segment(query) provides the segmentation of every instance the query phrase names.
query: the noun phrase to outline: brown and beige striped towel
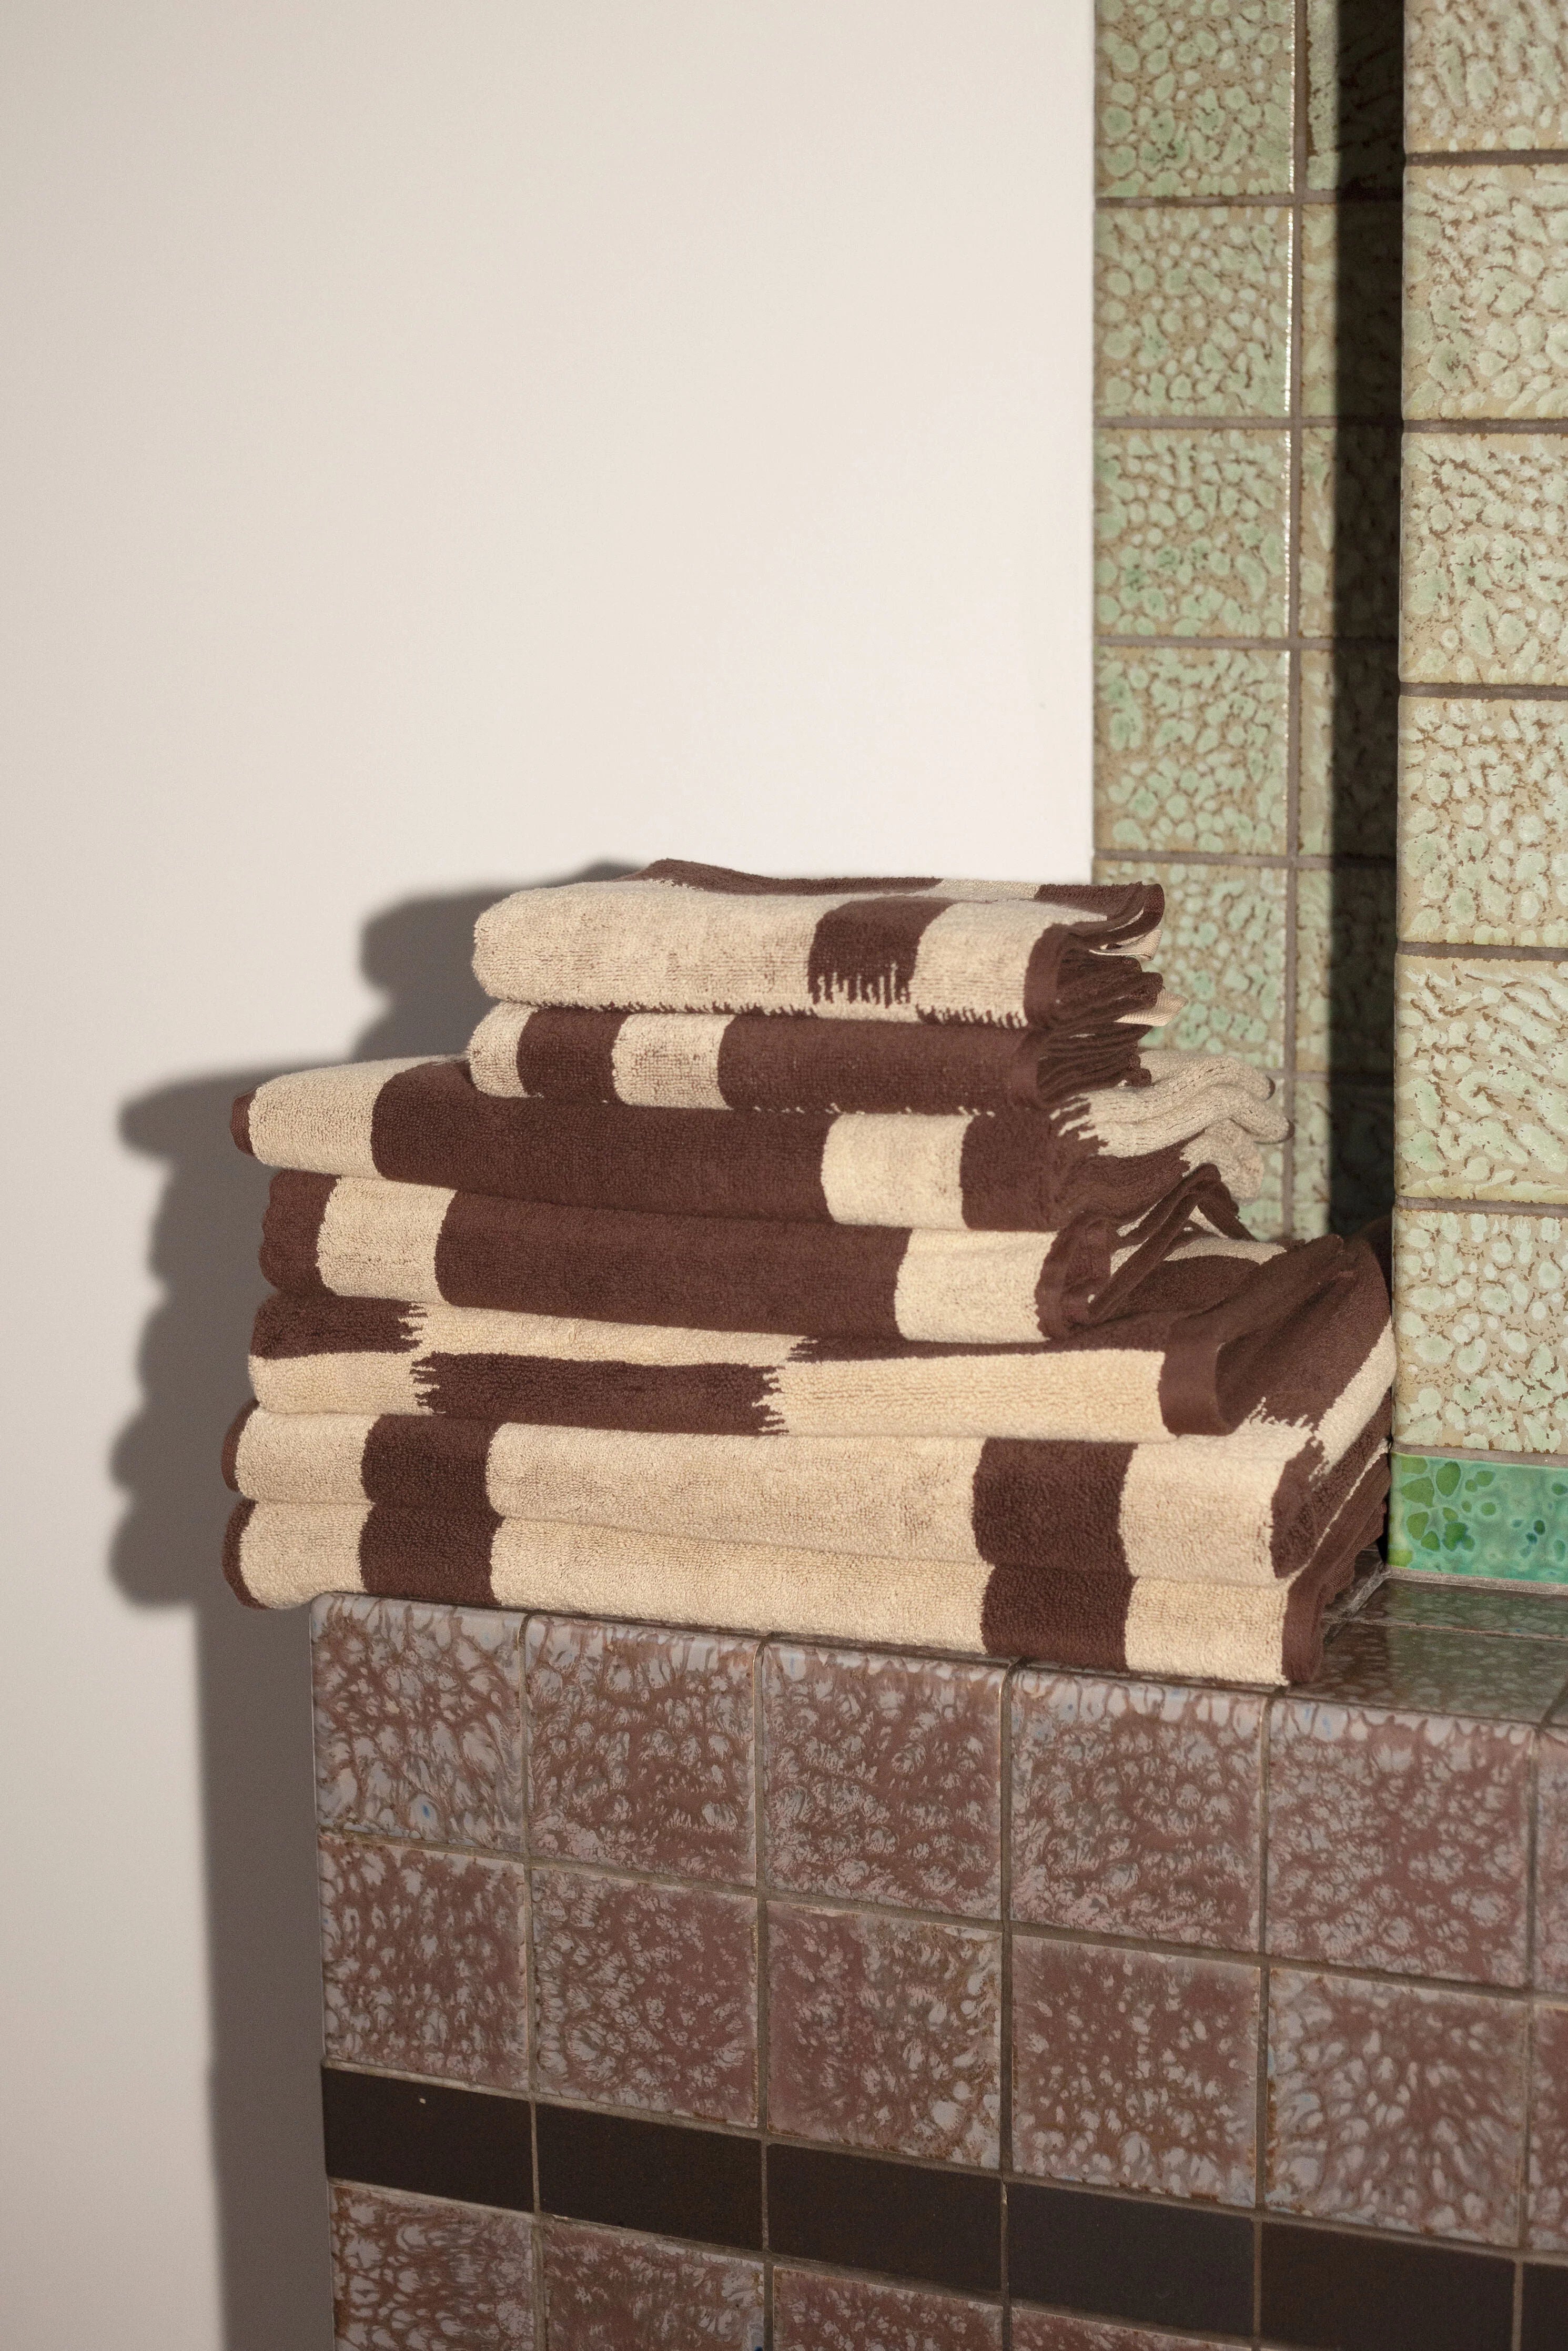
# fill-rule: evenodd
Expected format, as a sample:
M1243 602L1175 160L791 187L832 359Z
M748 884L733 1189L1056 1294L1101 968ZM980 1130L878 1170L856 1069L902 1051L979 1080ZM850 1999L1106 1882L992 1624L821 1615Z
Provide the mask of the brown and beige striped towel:
M490 997L532 1007L561 1005L609 1010L810 1015L885 1022L958 1021L1031 1029L1054 1018L1070 1003L1082 948L1145 957L1156 948L1164 901L1160 886L977 883L912 877L779 881L667 859L625 879L518 892L485 911L476 927L475 973Z
M1350 1374L1386 1341L1389 1310L1386 1281L1369 1246L1329 1237L1286 1250L1256 1245L1261 1263L1200 1251L1157 1268L1139 1290L1139 1311L1057 1343L973 1347L902 1343L832 1344L800 1337L665 1327L316 1294L275 1296L256 1314L249 1368L255 1395L270 1413L409 1414L691 1435L1057 1439L1145 1446L1179 1435L1226 1436L1255 1415L1283 1423L1314 1423Z
M1106 1091L1047 1113L1024 1110L986 1114L770 1113L499 1100L476 1091L463 1061L426 1060L358 1063L277 1077L235 1102L232 1125L237 1145L275 1167L340 1176L372 1177L563 1206L680 1215L953 1229L1056 1231L1082 1214L1135 1219L1207 1164L1236 1198L1255 1197L1263 1178L1258 1139L1280 1140L1287 1124L1271 1104L1223 1083L1207 1090L1171 1083L1182 1099L1166 1118L1126 1119L1119 1094L1156 1095L1163 1086ZM1192 1127L1191 1120L1217 1099L1237 1114Z

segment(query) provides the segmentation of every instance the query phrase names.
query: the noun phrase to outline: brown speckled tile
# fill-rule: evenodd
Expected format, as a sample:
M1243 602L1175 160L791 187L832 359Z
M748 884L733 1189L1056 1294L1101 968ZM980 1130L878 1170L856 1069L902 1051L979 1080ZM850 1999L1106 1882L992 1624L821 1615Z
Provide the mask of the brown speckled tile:
M1322 2219L1498 2243L1516 2241L1524 2116L1525 2005L1483 1996L1275 1969L1270 1977L1270 2029L1271 2088L1267 2200L1271 2208Z
M1223 2351L1222 2346L1207 2338L1181 2336L1097 2320L1016 2307L1012 2314L1012 2351Z
M1328 1649L1323 1671L1310 1687L1311 1695L1336 1701L1531 1723L1542 1720L1563 1689L1562 1660L1554 1647L1534 1640L1475 1641L1466 1632L1354 1623L1337 1635Z
M1012 1686L1012 1909L1015 1917L1036 1924L1238 1949L1257 1944L1260 1886L1262 1699L1256 1694L1037 1670L1021 1671Z
M564 1618L530 1618L527 1636L530 1834L534 1854L708 1880L749 1881L755 1874L753 1642L711 1635Z
M521 1617L509 1612L472 1610L356 1595L330 1595L314 1604L312 1644L318 1815L323 1826L361 1828L441 1844L507 1851L521 1845Z
M1568 1640L1568 1593L1561 1596L1492 1589L1474 1589L1457 1580L1416 1582L1389 1578L1366 1604L1362 1620L1400 1626L1434 1627L1521 1637Z
M774 2342L777 2351L1001 2351L1000 2308L925 2290L909 2290L851 2277L779 2269L774 2273Z
M1542 2005L1533 2011L1532 2091L1526 2240L1533 2250L1568 2253L1568 2008Z
M537 1984L537 2083L540 2094L739 2124L755 2122L757 2103L756 1904L750 1898L700 1887L653 1886L573 1871L538 1868L533 1878L534 1946Z
M779 2133L893 2153L988 2166L999 2161L1000 1937L976 1929L875 1915L774 1904L769 1908L769 2123Z
M1247 1965L1082 1944L1051 1942L1019 1935L1013 1946L1014 2089L1013 2159L1018 2169L1056 2179L1249 2206L1254 2196L1259 1977Z
M763 2339L763 2273L756 2262L662 2241L554 2221L543 2223L545 2295L549 2351L692 2351L710 2344L725 2351L759 2351Z
M536 2341L532 2222L528 2216L334 2182L329 2187L334 2293L334 2333L337 2351L532 2351Z
M778 1887L984 1917L996 1917L1000 1904L1000 1670L983 1666L780 1644L764 1652L766 1812L768 1881Z
M512 2090L527 2086L527 2020L523 1872L512 1864L324 1833L319 1843L319 1872L326 2055L331 2061Z
M1542 1732L1537 1751L1538 1801L1535 1891L1534 1980L1541 1990L1568 1995L1568 1725L1554 1727Z
M1291 1697L1275 1701L1270 1740L1269 1941L1272 1951L1292 1957L1515 1986L1525 1980L1528 1825L1531 1733L1522 1725Z

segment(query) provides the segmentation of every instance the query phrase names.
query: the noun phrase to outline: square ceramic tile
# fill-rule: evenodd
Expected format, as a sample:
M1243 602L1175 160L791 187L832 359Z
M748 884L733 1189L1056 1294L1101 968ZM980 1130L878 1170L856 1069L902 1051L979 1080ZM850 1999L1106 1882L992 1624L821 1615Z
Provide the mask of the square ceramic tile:
M1297 879L1297 1068L1304 1072L1340 1072L1363 1077L1392 1071L1394 1061L1394 1003L1396 880L1393 866L1343 866L1301 871Z
M1301 657L1301 738L1297 844L1305 855L1337 854L1394 858L1396 843L1398 706L1397 650L1391 645L1343 644L1330 651L1303 653Z
M1001 1937L981 1930L872 1914L772 1904L768 1913L768 2122L785 2135L924 2158L993 2167L999 2161Z
M755 1875L754 1642L710 1635L565 1618L532 1617L527 1635L530 1836L534 1854L701 1879L749 1881Z
M1291 184L1293 33L1291 0L1242 0L1239 5L1221 5L1221 0L1098 0L1096 160L1100 193L1116 198L1288 193Z
M1531 2105L1526 2236L1530 2247L1538 2252L1568 2252L1568 2009L1537 2004L1534 2012L1531 2059Z
M1568 946L1568 709L1562 703L1410 697L1402 705L1400 720L1401 936L1412 941Z
M1291 1096L1293 1129L1291 1232L1297 1239L1315 1238L1331 1230L1349 1236L1388 1211L1393 1197L1394 1110L1392 1086L1338 1079L1305 1078L1295 1082Z
M1096 621L1104 634L1236 637L1283 636L1287 620L1285 572L1288 528L1288 436L1281 431L1104 429L1096 436Z
M1542 1722L1559 1696L1561 1660L1553 1646L1526 1639L1478 1642L1461 1631L1353 1622L1334 1635L1317 1681L1292 1693L1288 1704L1302 1704L1312 1698L1335 1705L1378 1708L1534 1726Z
M1412 152L1518 151L1568 148L1568 31L1554 0L1421 0L1411 11L1406 74L1406 144Z
M1398 1626L1466 1630L1489 1635L1568 1641L1568 1595L1470 1587L1451 1580L1418 1581L1396 1575L1385 1579L1360 1613L1360 1620ZM1466 1467L1480 1468L1490 1465L1426 1462L1419 1457L1395 1457L1395 1477L1420 1470L1454 1473L1451 1480L1444 1477L1444 1491L1458 1485L1458 1473ZM1568 1493L1568 1474L1564 1475L1564 1490Z
M764 1651L765 1797L768 1881L774 1887L976 1916L997 1917L1000 1907L1000 1711L1003 1675L998 1667L779 1643Z
M1406 954L1398 967L1398 1189L1406 1196L1473 1200L1568 1201L1568 963Z
M1308 57L1307 186L1315 192L1335 188L1398 192L1403 154L1401 111L1403 14L1400 0L1305 0Z
M1568 1725L1548 1729L1541 1734L1538 1751L1537 1844L1535 1864L1534 1981L1538 1988L1551 1993L1568 1997Z
M1265 1153L1263 1182L1259 1195L1241 1207L1243 1226L1254 1238L1270 1240L1281 1238L1286 1232L1285 1175L1282 1146L1273 1146Z
M524 1875L512 1864L431 1851L418 1846L325 1834L319 1843L319 1874L326 2055L329 2061L513 2090L528 2086Z
M1301 434L1300 625L1304 635L1393 639L1398 622L1400 494L1400 434L1396 425L1347 423L1333 427L1308 425Z
M1159 2331L1016 2306L1011 2316L1013 2351L1224 2351L1224 2346L1210 2339L1184 2335L1179 2337Z
M1501 2244L1517 2241L1525 2098L1525 2005L1479 1995L1275 1969L1270 1979L1270 2127L1267 2155L1267 2201L1273 2210L1373 2227Z
M1400 1451L1393 1455L1388 1557L1391 1566L1423 1574L1479 1577L1568 1586L1568 1470L1547 1463L1473 1459ZM1460 1599L1484 1596L1460 1592Z
M1268 1068L1281 1068L1284 1051L1285 876L1281 870L1168 863L1099 857L1094 862L1095 878L1103 882L1153 876L1165 885L1167 904L1161 945L1161 967L1167 986L1184 998L1184 1009L1164 1040L1183 1050L1236 1055Z
M1396 1388L1396 1434L1405 1447L1438 1450L1453 1446L1479 1451L1568 1453L1568 1342L1564 1335L1563 1290L1568 1267L1568 1223L1552 1216L1401 1209L1395 1217L1396 1332L1400 1352Z
M446 2351L446 2346L484 2344L497 2351L535 2351L534 2222L523 2213L489 2210L332 2181L329 2189L334 2289L334 2335L337 2351Z
M1568 475L1560 437L1537 434L1407 435L1404 457L1401 674L1410 682L1568 684Z
M1012 1907L1015 1918L1082 1931L1239 1950L1257 1947L1260 1878L1263 1699L1254 1693L1027 1669L1014 1678L1012 1702Z
M1001 2351L1001 2308L929 2291L901 2288L856 2278L779 2268L774 2273L774 2344L777 2351Z
M522 1844L520 1620L517 1614L352 1595L332 1595L316 1602L311 1621L318 1816L324 1826L367 1829L442 1844L506 1851Z
M1400 333L1401 207L1397 202L1312 205L1304 210L1302 227L1302 411L1312 417L1397 418L1400 413Z
M1013 1944L1013 2163L1022 2172L1106 2189L1135 2189L1235 2205L1251 2205L1255 2185L1259 1976L1253 1966L1103 1946L1045 1940L1019 1934Z
M1271 1721L1268 1941L1276 1955L1518 1987L1526 1980L1531 1734L1526 1725L1306 1698L1276 1700ZM1549 1675L1563 1661L1546 1659Z
M1406 189L1405 413L1411 418L1557 418L1568 414L1568 165L1517 165L1412 169Z
M537 1868L533 1876L534 1949L537 1988L537 2086L543 2095L743 2125L756 2120L758 2057L756 1905L750 1898L699 1887L632 1883L585 1872Z
M549 2351L695 2351L710 2344L724 2351L760 2351L764 2337L762 2267L757 2262L650 2238L548 2220L543 2224L545 2298Z
M1281 854L1285 852L1288 768L1289 661L1286 653L1241 649L1100 649L1096 658L1095 816L1098 846L1108 852Z
M1291 214L1281 208L1155 208L1102 211L1095 224L1095 293L1096 413L1110 417L1282 417L1289 403L1291 306Z

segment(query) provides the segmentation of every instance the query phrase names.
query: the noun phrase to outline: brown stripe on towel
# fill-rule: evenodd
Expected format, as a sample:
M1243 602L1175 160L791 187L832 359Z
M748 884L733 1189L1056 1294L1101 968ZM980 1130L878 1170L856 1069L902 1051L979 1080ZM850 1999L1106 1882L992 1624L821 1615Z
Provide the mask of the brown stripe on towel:
M762 1367L723 1363L652 1366L632 1363L575 1363L540 1356L469 1355L435 1351L419 1359L418 1376L421 1408L431 1415L460 1416L476 1420L711 1435L763 1435L776 1425L767 1371Z
M457 1513L488 1513L491 1508L486 1485L486 1464L493 1430L479 1423L454 1418L413 1419L402 1416L382 1416L373 1423L364 1444L361 1472L364 1494L371 1502ZM411 1448L405 1439L410 1426L434 1440Z
M243 1538L256 1507L255 1503L242 1499L232 1510L225 1526L222 1552L222 1570L225 1582L243 1604L260 1608L272 1604L256 1595L246 1581L242 1562Z
M1127 1573L1118 1527L1123 1487L1134 1449L1131 1445L992 1439L985 1441L973 1486L974 1530L979 1555L994 1564L1043 1562L1061 1549L1064 1526L1096 1560L1100 1582L1112 1573ZM1082 1554L1058 1572L1082 1580Z
M323 1292L317 1297L275 1295L263 1301L255 1319L250 1345L252 1358L297 1357L350 1353L412 1353L415 1346L416 1309L403 1302L382 1298L358 1298L350 1302Z
M485 1605L492 1604L492 1550L500 1520L491 1511L448 1512L435 1510L402 1510L377 1505L370 1510L360 1536L360 1569L365 1592L385 1597L413 1596L452 1605Z
M886 1005L909 1001L918 946L926 929L946 908L943 901L891 894L853 900L825 914L816 926L807 962L807 990L813 1003L834 999Z
M613 1057L615 1041L626 1015L617 1012L548 1007L532 1010L518 1040L516 1058L517 1074L525 1094L570 1102L609 1102L616 1100Z

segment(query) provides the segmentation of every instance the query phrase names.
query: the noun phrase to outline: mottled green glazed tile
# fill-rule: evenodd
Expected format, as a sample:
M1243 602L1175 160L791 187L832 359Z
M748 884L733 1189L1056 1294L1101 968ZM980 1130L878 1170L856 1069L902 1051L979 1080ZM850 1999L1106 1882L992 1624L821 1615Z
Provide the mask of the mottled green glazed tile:
M1411 955L1399 957L1397 977L1398 1187L1402 1195L1471 1200L1568 1203L1568 965L1535 960Z
M1357 866L1301 871L1297 883L1297 1000L1296 1065L1302 1072L1340 1072L1361 1075L1390 1071L1393 1066L1396 877L1392 866Z
M1568 1470L1546 1464L1505 1464L1397 1451L1393 1458L1388 1557L1395 1569L1534 1583L1568 1583ZM1396 1611L1396 1621L1424 1621L1419 1609ZM1535 1634L1533 1623L1516 1629Z
M1300 612L1303 635L1393 638L1397 622L1399 548L1400 434L1396 426L1347 424L1336 427L1309 427L1302 433Z
M1404 27L1402 0L1306 0L1308 66L1307 185L1312 190L1398 191L1403 157L1401 104Z
M1412 168L1406 194L1405 414L1413 419L1533 419L1568 416L1568 165Z
M1101 649L1096 657L1095 818L1098 846L1104 851L1283 853L1286 847L1289 683L1286 653L1239 649Z
M1270 1069L1282 1063L1285 953L1285 874L1280 870L1099 859L1095 860L1095 878L1114 881L1150 875L1165 885L1167 905L1161 943L1160 967L1167 986L1185 999L1186 1008L1163 1040L1187 1050L1233 1053Z
M1338 853L1393 858L1396 845L1397 737L1399 704L1396 649L1393 646L1344 644L1330 652L1305 652L1301 658L1301 736L1298 805L1298 843L1303 855Z
M1311 1238L1332 1230L1349 1235L1389 1210L1393 1196L1394 1118L1392 1091L1386 1086L1333 1083L1322 1078L1301 1078L1293 1085L1293 1174L1291 1230L1296 1238Z
M1359 202L1310 206L1303 211L1301 406L1308 416L1398 419L1400 409L1401 207L1398 203Z
M1568 1221L1535 1214L1396 1209L1395 1217L1396 1332L1399 1355L1396 1396L1396 1436L1406 1447L1559 1455L1568 1451L1568 1324L1564 1316L1564 1287L1568 1268Z
M1291 225L1289 213L1273 207L1115 209L1099 214L1095 229L1096 413L1113 416L1281 416L1288 405Z
M1294 25L1289 0L1099 0L1097 49L1097 181L1101 194L1121 198L1291 193Z
M1412 682L1568 684L1568 452L1560 437L1536 434L1407 436L1405 454L1402 675Z
M1264 1148L1264 1176L1261 1188L1254 1198L1239 1207L1242 1223L1256 1238L1273 1241L1286 1237L1284 1194L1284 1161L1282 1146L1276 1145Z
M1559 0L1411 0L1407 50L1406 114L1407 147L1412 152L1568 149L1568 19Z
M1287 434L1270 431L1109 430L1096 435L1096 618L1103 633L1282 637L1286 627L1285 550L1289 512Z
M1560 703L1413 697L1404 702L1400 715L1401 935L1405 939L1496 945L1568 946L1568 707Z

